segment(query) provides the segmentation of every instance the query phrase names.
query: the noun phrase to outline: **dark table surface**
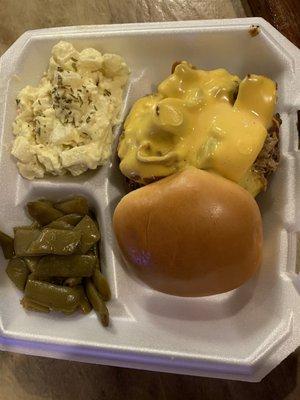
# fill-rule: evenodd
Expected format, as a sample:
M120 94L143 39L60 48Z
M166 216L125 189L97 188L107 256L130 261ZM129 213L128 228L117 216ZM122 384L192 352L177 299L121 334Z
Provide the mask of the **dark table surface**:
M259 383L250 383L150 372L87 364L0 352L0 400L80 399L167 400L211 399L216 400L300 400L300 349L292 354ZM300 45L300 0L251 0L247 1L233 0L68 0L0 0L0 54L23 32L30 29L54 26L171 20L242 17L255 15L264 17L298 46Z

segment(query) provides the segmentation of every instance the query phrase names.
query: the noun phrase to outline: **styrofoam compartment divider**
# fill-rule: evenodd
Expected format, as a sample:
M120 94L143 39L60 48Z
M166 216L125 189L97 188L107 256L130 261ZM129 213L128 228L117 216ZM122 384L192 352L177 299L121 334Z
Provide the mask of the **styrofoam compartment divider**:
M28 222L23 208L27 201L41 196L58 199L74 194L82 194L88 197L97 212L102 233L102 265L111 285L113 298L109 306L112 324L108 329L102 329L94 314L66 316L55 314L44 315L24 312L19 305L20 294L9 281L5 273L6 261L1 257L0 278L0 349L59 358L144 369L252 381L260 380L300 344L300 279L296 267L297 234L300 229L299 188L300 157L296 124L296 111L300 106L300 51L262 18L242 19L96 26L67 27L30 31L22 35L0 59L0 130L1 134L0 173L0 228L10 234L13 226ZM200 298L182 298L165 295L151 290L131 276L124 267L114 240L111 224L113 209L124 193L124 183L113 158L105 167L77 178L52 178L31 182L20 177L9 151L13 138L11 126L16 114L15 99L19 90L27 84L37 84L48 62L52 46L61 39L70 41L79 49L94 47L104 52L119 53L125 58L132 71L126 92L122 114L123 118L137 98L153 91L157 83L167 76L174 61L185 59L203 69L224 68L242 77L249 73L265 74L278 82L279 92L278 110L283 120L281 132L281 161L278 172L273 176L268 191L258 197L264 224L264 256L262 268L255 277L238 289L222 295ZM248 32L251 24L259 25L259 34L252 38ZM116 137L121 127L115 130Z

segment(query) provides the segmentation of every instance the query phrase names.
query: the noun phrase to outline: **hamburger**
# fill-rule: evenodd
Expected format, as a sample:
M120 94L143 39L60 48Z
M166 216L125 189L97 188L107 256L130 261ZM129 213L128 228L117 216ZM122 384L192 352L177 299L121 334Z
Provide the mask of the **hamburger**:
M114 230L120 248L127 265L141 280L154 289L168 294L180 296L206 296L225 292L237 288L255 274L261 264L263 240L261 215L255 197L266 188L270 177L277 168L279 161L279 130L281 122L279 115L274 115L277 96L277 85L270 78L252 74L246 76L243 80L223 69L202 72L184 61L173 65L172 74L158 86L157 92L140 99L135 103L126 119L118 147L119 167L126 179L130 193L123 198L116 208L113 219Z

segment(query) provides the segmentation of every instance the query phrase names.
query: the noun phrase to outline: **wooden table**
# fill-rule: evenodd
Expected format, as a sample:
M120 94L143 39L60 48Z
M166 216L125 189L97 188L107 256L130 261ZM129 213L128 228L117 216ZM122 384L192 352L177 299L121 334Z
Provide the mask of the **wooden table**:
M300 0L247 0L251 11L254 16L260 16L264 18L272 24L276 28L295 44L300 47Z
M297 365L300 358L300 349L284 361L267 376L262 382L257 384L150 372L93 365L0 352L0 400L46 400L50 399L65 400L109 400L119 399L126 400L178 400L210 400L300 400L300 370ZM300 47L300 0L250 0L241 4L240 0L20 0L0 0L0 54L22 33L29 29L54 26L124 22L158 21L180 19L229 18L255 15L264 17Z

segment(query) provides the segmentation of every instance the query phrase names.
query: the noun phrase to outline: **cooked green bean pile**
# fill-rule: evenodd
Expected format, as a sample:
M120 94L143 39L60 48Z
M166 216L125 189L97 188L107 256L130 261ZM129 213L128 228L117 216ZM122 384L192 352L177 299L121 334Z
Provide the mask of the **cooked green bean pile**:
M78 196L56 203L42 199L27 204L27 210L33 221L32 225L14 228L14 239L0 231L0 243L5 258L9 260L6 271L8 276L18 289L24 292L24 296L20 303L27 310L42 312L59 311L69 315L79 309L87 315L93 308L97 314L103 326L107 326L109 322L109 314L105 303L112 296L106 279L101 272L99 254L100 234L98 225L93 212L89 207L87 201L84 197Z

